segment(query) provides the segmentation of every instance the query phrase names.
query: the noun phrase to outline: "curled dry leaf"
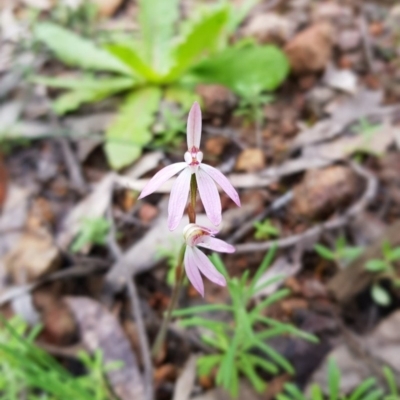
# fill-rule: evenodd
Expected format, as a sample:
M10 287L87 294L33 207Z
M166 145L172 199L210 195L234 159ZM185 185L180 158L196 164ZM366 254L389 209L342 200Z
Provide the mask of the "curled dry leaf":
M101 349L105 364L122 360L123 364L121 368L108 372L107 376L111 387L120 400L144 400L144 391L142 379L140 374L136 357L133 352L130 343L127 338L118 321L107 309L97 302L89 298L81 297L67 297L66 302L74 314L80 330L81 339L85 347L91 352Z

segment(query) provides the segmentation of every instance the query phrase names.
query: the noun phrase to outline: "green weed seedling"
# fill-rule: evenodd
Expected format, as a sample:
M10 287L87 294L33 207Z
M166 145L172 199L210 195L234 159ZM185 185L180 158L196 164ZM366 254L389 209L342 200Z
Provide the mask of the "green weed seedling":
M269 239L270 237L274 237L278 236L280 232L279 229L272 224L270 219L267 219L263 221L257 221L253 224L256 230L254 235L255 239L261 240L265 239Z
M333 250L332 250L325 246L317 243L314 247L315 251L323 258L327 260L332 261L345 266L360 256L364 250L361 246L348 246L345 237L342 235L336 239Z
M120 362L104 367L102 355L100 351L95 354L93 358L85 353L80 353L80 358L87 370L87 374L78 377L74 376L60 365L54 358L34 344L34 340L40 330L39 326L29 332L26 323L17 317L7 321L0 315L0 320L3 327L0 332L0 400L17 400L24 398L31 400L69 400L73 399L86 400L109 400L113 397L109 391L104 375L106 371L120 367Z
M201 337L205 343L214 349L214 354L201 356L198 361L198 372L200 376L207 375L216 369L216 383L236 397L239 391L239 374L247 377L256 391L261 392L265 389L266 383L260 375L262 371L272 374L277 374L280 369L292 374L294 370L288 360L266 343L267 339L286 334L292 334L307 340L317 342L316 337L300 330L289 324L281 322L263 315L263 311L289 294L289 290L285 289L279 290L262 301L252 309L248 311L255 295L268 286L285 278L280 275L258 286L259 279L270 265L276 249L272 249L266 256L252 279L248 284L249 274L247 270L240 279L229 277L222 260L215 254L210 257L215 266L225 277L227 281L227 286L231 299L231 305L221 304L204 305L179 310L174 312L174 316L185 317L179 322L185 327L198 327L209 332ZM202 318L201 313L221 312L230 314L226 321L233 321L232 323L214 319Z
M96 43L56 24L49 22L38 23L34 30L35 38L46 45L57 58L69 66L79 68L85 72L81 77L72 79L37 76L33 80L38 83L66 91L53 104L55 111L61 115L79 108L82 104L97 102L120 93L126 94L117 116L106 131L105 150L111 166L118 169L128 165L139 157L143 148L153 142L152 126L161 101L165 98L173 99L177 103L185 106L190 96L190 104L198 96L194 95L194 87L200 83L214 83L226 86L240 97L255 96L265 91L273 91L284 81L289 71L289 64L283 52L273 45L260 46L247 40L230 45L228 38L245 17L250 9L257 1L248 1L238 8L228 1L221 1L214 5L195 9L189 20L179 23L179 0L139 0L139 37L120 38L105 44Z
M388 393L377 385L377 380L373 377L367 378L359 385L349 395L345 395L340 392L341 373L335 361L331 358L328 362L327 382L328 384L327 391L326 395L319 384L312 384L309 395L304 395L297 386L291 383L286 383L284 387L284 392L277 395L277 400L323 400L327 399L332 400L399 400L398 391L393 373L389 367L383 367L383 373L385 377L388 390Z
M371 293L372 297L376 303L383 306L387 306L391 303L391 299L390 295L385 288L380 285L379 281L386 278L390 280L395 287L400 287L400 278L398 277L394 263L400 260L400 247L392 248L388 242L384 242L382 245L382 258L369 260L365 265L365 268L369 271L376 274L375 282L371 288Z
M110 228L110 224L106 219L102 217L96 218L87 218L83 219L81 224L81 228L76 238L71 246L71 251L75 253L80 251L86 246L90 244L104 245Z

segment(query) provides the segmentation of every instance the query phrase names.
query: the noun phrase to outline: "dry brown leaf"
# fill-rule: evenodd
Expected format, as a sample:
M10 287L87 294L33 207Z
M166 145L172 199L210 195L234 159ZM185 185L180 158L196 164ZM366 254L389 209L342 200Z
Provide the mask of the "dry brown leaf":
M239 155L236 163L235 170L240 171L253 172L262 170L265 166L265 160L264 153L261 149L255 148L249 148L242 151Z
M80 329L81 340L86 348L91 352L98 350L102 351L105 364L118 361L122 361L124 363L121 368L108 372L107 375L110 385L117 396L122 400L144 400L144 391L142 379L140 374L136 357L133 352L130 344L116 317L99 303L89 298L81 297L67 297L66 301L73 313Z
M15 247L10 252L6 254L3 260L4 266L10 276L12 276L14 283L22 284L28 281L33 281L47 273L53 271L58 268L60 261L60 255L59 250L54 243L51 235L44 229L38 229L33 232L23 233Z
M341 372L340 389L340 393L348 393L353 390L363 381L371 376L375 376L378 370L384 365L388 366L392 369L394 376L398 377L400 373L400 359L398 355L398 351L400 344L400 338L398 334L400 327L400 312L396 311L381 323L377 327L373 332L363 337L354 337L351 341L352 345L348 342L341 345L334 349L326 358L324 362L312 377L311 382L320 384L323 388L327 388L327 381L328 359L333 358L336 362Z

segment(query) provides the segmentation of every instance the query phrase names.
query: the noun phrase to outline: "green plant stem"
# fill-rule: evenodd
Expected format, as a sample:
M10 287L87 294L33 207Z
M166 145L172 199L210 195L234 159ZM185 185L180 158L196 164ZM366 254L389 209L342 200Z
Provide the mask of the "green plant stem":
M171 320L172 314L178 300L183 281L184 275L182 265L183 267L183 259L185 251L186 245L183 245L180 251L177 270L177 278L168 309L166 313L159 331L155 341L153 345L151 354L152 354L153 359L156 359L159 354L167 332L168 326Z

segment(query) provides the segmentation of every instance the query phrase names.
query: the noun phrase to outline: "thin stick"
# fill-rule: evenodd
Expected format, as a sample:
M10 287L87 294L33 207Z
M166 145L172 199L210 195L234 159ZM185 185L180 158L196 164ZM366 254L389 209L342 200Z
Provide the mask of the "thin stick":
M140 306L140 302L134 277L125 279L127 285L131 306L132 316L136 323L141 351L144 367L144 375L145 399L149 400L153 400L154 396L153 381L153 367L151 359L149 342L148 341L142 314ZM116 237L115 226L112 214L111 207L109 207L107 211L108 219L110 223L110 230L108 238L108 246L115 259L120 260L122 257L122 251L115 238Z
M302 233L290 236L285 238L258 243L245 243L236 246L236 254L268 250L275 245L279 248L286 248L294 245L298 243L310 240L311 241L319 237L324 231L336 229L340 228L346 225L350 219L365 209L371 200L375 197L377 190L377 180L374 175L362 166L350 161L349 164L353 170L364 178L367 182L366 188L361 198L354 204L342 215L324 223L319 224L314 227L309 229Z

